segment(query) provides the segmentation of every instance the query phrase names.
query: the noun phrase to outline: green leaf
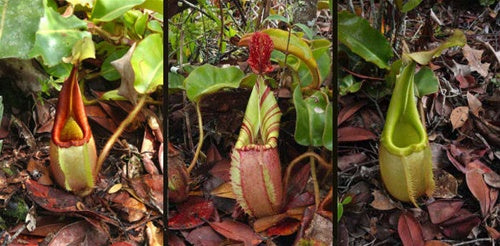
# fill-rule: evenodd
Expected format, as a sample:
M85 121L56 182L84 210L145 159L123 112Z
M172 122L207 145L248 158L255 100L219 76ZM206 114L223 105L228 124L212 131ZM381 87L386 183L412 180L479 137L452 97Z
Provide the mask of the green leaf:
M314 33L312 29L305 25L301 23L297 23L293 25L296 26L303 30L305 34L308 39L312 40L314 36Z
M419 5L422 1L423 0L410 0L404 4L400 10L401 10L401 12L405 13L412 10L413 9Z
M320 81L323 81L330 72L331 68L331 60L330 56L329 47L321 47L316 49L312 50L313 56L318 66ZM312 78L311 74L308 69L307 65L301 61L297 70L300 80L301 86L304 87L312 83Z
M63 61L66 63L76 64L88 58L95 58L95 48L93 40L89 37L85 37L82 39L77 41L73 46L72 51L72 55L69 57L63 57Z
M41 56L44 63L48 66L53 66L62 62L62 58L71 55L72 49L75 43L86 37L91 38L91 34L85 30L88 28L86 22L79 19L73 15L67 18L62 16L57 12L46 5L47 0L44 0L44 5L45 13L40 22L38 31L36 33L36 40L34 46L29 55L32 57Z
M427 95L432 94L437 92L439 88L439 82L437 78L429 67L422 67L415 75L415 79L416 93L418 97L421 97Z
M342 79L339 86L339 93L342 97L343 96L349 93L354 93L360 90L362 83L360 82L356 82L353 76L349 74L343 78Z
M113 90L111 90L104 93L99 99L102 100L111 100L115 101L122 100L126 100L128 99L119 94L119 90L117 89Z
M134 87L137 92L141 94L148 94L154 92L158 86L163 85L163 37L159 34L152 34L148 36L138 44L134 52L130 61L135 74Z
M96 2L91 15L91 19L94 21L98 21L105 22L111 21L121 16L126 12L136 6L142 4L146 0L119 0L121 1L113 0L96 0Z
M326 110L326 117L325 128L323 134L323 144L328 150L332 151L333 149L333 104L329 103Z
M145 2L140 5L139 4L139 8L147 9L152 10L161 14L163 14L163 0L146 0Z
M135 32L141 37L143 36L146 29L146 25L148 18L148 14L142 14L136 21L134 25Z
M239 68L235 67L220 68L209 64L206 64L193 70L189 75L184 81L184 87L186 90L187 95L190 100L197 103L199 102L202 96L213 93L223 88L236 88L239 86L240 82L244 76L244 74Z
M111 65L111 62L118 59L122 57L127 53L128 49L129 48L124 48L113 51L109 56L107 56L103 63L101 67L100 75L104 78L109 81L113 81L117 80L121 77L119 72Z
M154 32L161 33L163 33L163 28L159 21L155 20L152 20L147 23L148 30L149 29Z
M181 89L184 89L183 82L185 78L185 77L180 74L169 72L168 75L168 88L169 92L172 92L177 91Z
M388 62L393 55L393 53L390 45L384 36L375 29L371 27L368 21L364 19L346 11L343 11L338 14L338 35L339 41L350 48L355 53L367 61L373 63L379 67L385 69L389 68Z
M437 47L433 49L428 51L416 52L402 55L410 58L416 62L422 65L427 65L434 57L439 57L444 50L451 47L455 46L459 46L461 47L465 45L467 40L464 33L460 30L456 29L451 37L450 36L447 40Z
M269 15L263 22L263 23L267 21L280 21L284 22L288 24L290 24L289 19L281 15L271 14L273 15Z
M13 57L24 58L28 58L28 54L35 42L35 34L38 29L40 19L43 15L44 11L42 3L42 0L23 1L15 0L0 0L0 58Z
M324 146L323 140L324 130L326 129L325 122L326 124L327 107L329 103L327 95L320 91L315 91L312 95L305 99L302 98L302 93L299 85L294 89L293 98L297 116L294 137L296 142L305 146Z

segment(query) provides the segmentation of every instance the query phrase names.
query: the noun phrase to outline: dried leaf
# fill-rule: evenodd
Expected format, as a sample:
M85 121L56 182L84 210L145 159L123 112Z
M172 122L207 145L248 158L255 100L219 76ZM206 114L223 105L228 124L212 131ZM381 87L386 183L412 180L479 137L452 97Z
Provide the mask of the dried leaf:
M451 218L456 215L456 213L460 210L463 205L464 202L461 200L437 200L427 206L430 218L432 223L435 224L439 224Z
M480 100L478 99L473 95L469 92L467 92L467 99L470 110L475 116L479 116L479 111L481 111L482 104Z
M242 242L246 245L257 245L262 242L262 238L253 231L248 225L238 222L227 219L220 222L213 222L209 223L212 228L219 233L229 239Z
M500 239L500 232L498 232L495 228L485 225L487 226L485 226L489 234L492 239L496 240Z
M491 201L490 196L490 190L486 184L483 178L482 174L483 172L477 169L468 170L466 174L466 182L469 189L474 196L479 202L481 207L481 212L484 217L489 213L491 207L490 206Z
M440 169L435 169L433 170L435 179L436 187L433 194L432 193L432 197L437 198L441 198L448 199L452 198L456 196L458 191L458 182L456 178L454 176L447 172L443 169L439 168Z
M285 219L274 226L270 228L266 231L268 237L277 236L286 236L290 235L294 233L299 229L300 225L300 221L298 221L294 219Z
M178 212L175 214L172 212L169 213L174 215L168 219L168 228L172 230L178 230L191 229L201 225L207 220L211 217L215 210L213 202L199 197L195 197L191 196L188 200L183 203L178 205Z
M350 142L357 141L372 140L377 139L377 136L373 133L363 128L355 127L343 127L338 129L338 141L341 142Z
M146 231L148 238L148 245L153 246L162 246L164 245L163 236L163 231L154 225L153 222L149 221L146 225Z
M490 64L491 63L481 63L481 58L484 51L485 50L477 50L472 48L468 45L466 44L463 48L463 52L464 56L467 60L472 71L476 71L477 72L483 77L487 77Z
M424 242L422 230L420 225L416 219L415 219L411 213L407 212L403 212L400 216L398 222L398 233L404 246L423 246Z
M135 74L130 61L134 52L137 43L134 43L123 57L112 62L111 63L120 74L121 76L121 83L119 88L118 93L126 98L131 102L136 103L137 97L137 93L134 87Z
M348 119L355 113L365 105L368 103L365 101L360 101L358 102L353 104L349 104L347 105L343 108L340 111L337 118L337 124L340 125L345 121Z
M79 221L68 225L62 228L52 239L48 245L50 246L67 245L108 245L108 238L105 232L99 231L94 227L86 221Z
M456 107L452 112L450 116L450 119L453 129L454 130L463 126L467 120L468 118L469 108L465 106L459 106L461 107Z
M450 244L448 244L448 243L436 240L425 241L425 246L450 246Z
M348 168L352 165L354 164L358 164L366 160L367 159L367 155L363 152L359 152L361 153L356 153L339 157L338 162L338 169L342 171Z
M194 245L207 246L217 246L221 245L224 240L221 236L214 231L210 226L204 226L197 228L190 232L186 237L186 238L190 243Z
M234 193L233 194L232 186L230 182L228 182L221 184L221 185L214 189L210 192L211 195L225 198L236 199L236 197Z
M473 228L479 225L481 221L477 215L471 214L468 210L462 209L456 213L454 217L444 222L440 225L442 229L442 233L447 237L453 239L463 239L467 237L470 233Z
M379 210L390 210L395 208L395 206L391 201L391 199L384 194L379 190L374 190L372 193L373 197L374 195L374 200L372 201L370 205L376 209Z

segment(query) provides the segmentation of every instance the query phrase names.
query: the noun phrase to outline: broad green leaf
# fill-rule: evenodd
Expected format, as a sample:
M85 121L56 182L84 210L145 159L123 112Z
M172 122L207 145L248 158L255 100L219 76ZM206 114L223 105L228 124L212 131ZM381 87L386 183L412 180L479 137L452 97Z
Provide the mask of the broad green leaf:
M302 98L302 94L299 86L297 86L294 91L293 95L293 99L296 111L296 123L294 137L296 142L305 146L324 146L323 139L327 114L327 107L329 103L327 96L322 91L316 91L310 96L305 99Z
M113 90L111 90L104 93L100 98L102 100L111 100L115 101L122 100L126 100L128 99L119 94L119 90L117 89Z
M146 1L137 7L142 8L152 10L161 14L163 14L163 0L146 0Z
M308 68L312 76L312 82L310 87L315 88L319 87L320 81L320 73L318 69L318 66L314 58L312 50L306 42L294 34L291 34L289 44L288 43L288 32L278 29L266 29L261 32L268 34L273 42L274 46L274 49L291 54L302 60ZM240 46L248 46L252 37L253 33L243 35L239 43Z
M350 74L341 79L341 81L339 87L339 94L342 96L346 95L349 93L354 93L360 90L362 85L362 82L357 82L352 75L351 76Z
M328 150L332 151L333 149L333 104L329 103L326 110L326 117L325 128L323 134L323 144Z
M96 2L91 15L91 19L94 21L98 21L105 22L111 21L121 16L126 12L136 6L142 4L146 0L119 0L121 1L113 0L96 0Z
M28 58L28 54L35 42L35 34L39 26L40 18L43 16L44 10L41 0L22 1L18 0L0 0L0 58L13 57L24 58Z
M52 8L48 7L45 0L44 5L45 12L39 23L39 28L36 34L36 40L33 48L30 52L31 57L41 56L44 63L48 66L53 66L62 62L62 58L71 55L72 49L75 43L86 37L91 38L91 34L85 30L88 28L86 22L79 19L73 15L67 18L62 16Z
M163 37L159 34L152 34L148 36L138 44L134 52L130 61L135 74L134 87L137 92L141 94L148 94L154 92L158 86L163 85Z
M118 59L122 57L127 53L128 49L129 48L124 48L113 51L109 56L107 56L103 63L101 67L100 75L104 78L109 81L113 81L117 80L121 77L119 72L111 65L111 62Z
M454 46L458 46L463 47L466 43L466 38L464 33L460 29L456 29L451 37L450 36L447 40L437 47L428 51L416 52L405 55L410 58L416 62L422 65L426 65L434 58L440 56L442 52L446 49Z
M163 33L163 28L159 21L155 20L152 20L147 23L147 25L148 29L154 32L161 33Z
M257 79L257 75L253 73L249 73L251 74L248 74L241 80L240 87L253 88L254 84L255 84Z
M320 81L323 81L330 72L331 68L331 60L330 56L329 47L322 47L313 50L312 52L315 60L318 65L318 69L320 77ZM297 71L299 75L301 86L304 87L309 85L312 83L312 79L311 74L308 69L306 64L300 61L299 67Z
M386 74L385 79L387 87L391 88L391 89L393 88L396 81L397 75L399 75L402 65L402 61L403 60L399 59L397 60L391 64L390 70L388 74Z
M186 89L187 97L192 101L198 103L201 99L202 96L210 94L215 92L223 88L236 88L239 86L240 82L244 76L244 74L239 68L235 67L220 68L209 64L206 64L193 70L184 81L184 88Z
M390 45L384 36L375 29L371 27L368 21L356 15L343 10L342 12L338 13L338 35L339 41L350 48L355 53L367 61L373 63L379 67L385 69L389 68L388 62L393 55L393 53Z
M415 75L415 91L417 96L420 97L427 95L432 94L437 92L439 88L439 82L432 70L428 67L422 67Z
M43 68L45 72L46 72L51 76L58 78L57 82L62 82L68 77L69 77L73 65L68 63L60 63L54 66L50 67L49 67L43 64L42 65Z

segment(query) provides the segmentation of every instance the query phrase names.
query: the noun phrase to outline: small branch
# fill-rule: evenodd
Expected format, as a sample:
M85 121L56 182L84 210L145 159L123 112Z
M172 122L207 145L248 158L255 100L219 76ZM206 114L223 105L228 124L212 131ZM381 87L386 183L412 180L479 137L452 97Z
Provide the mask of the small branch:
M196 107L198 120L199 134L199 139L197 148L194 156L192 161L189 166L187 170L188 176L194 167L197 161L199 155L201 151L201 148L203 143L204 135L203 130L202 115L201 117L200 102L196 103Z
M313 157L309 157L310 159L311 174L313 183L314 191L315 202L315 206L316 210L318 209L320 202L319 185L317 179L316 171L316 167L315 162Z
M108 140L105 145L100 155L99 156L97 163L97 169L95 170L100 170L101 167L104 161L108 155L112 147L118 138L123 132L128 125L134 120L144 105L147 97L144 95L139 99L138 103L130 113L121 123L113 134Z

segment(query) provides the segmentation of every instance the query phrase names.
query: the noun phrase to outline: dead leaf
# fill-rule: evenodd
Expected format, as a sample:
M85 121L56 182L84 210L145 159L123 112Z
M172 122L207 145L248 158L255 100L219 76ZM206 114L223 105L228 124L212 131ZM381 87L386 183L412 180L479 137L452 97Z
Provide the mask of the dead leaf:
M357 153L341 156L339 157L338 162L338 167L341 171L345 170L354 164L358 164L366 160L367 158L366 154L363 152L359 152L361 153Z
M378 139L376 135L370 131L363 128L357 127L343 127L338 129L337 134L338 132L338 141L341 142L349 142L358 141L371 140Z
M294 219L287 218L280 222L276 225L270 228L266 231L266 233L268 237L277 236L286 236L291 235L294 233L299 229L300 225L300 221L298 221Z
M463 89L464 88L468 88L474 86L476 83L475 78L470 74L471 70L469 65L464 65L456 63L453 59L454 66L451 69L454 74L454 78L460 83L459 87Z
M236 199L236 195L233 193L232 186L230 182L228 182L221 184L221 185L214 189L210 192L211 195L225 198Z
M430 219L433 224L439 224L451 218L456 215L456 213L460 210L463 205L464 202L461 200L456 199L452 200L437 200L427 206L428 211Z
M476 71L477 72L483 77L487 77L490 64L491 63L481 63L481 58L484 51L485 50L479 50L471 48L470 46L466 44L462 49L463 51L464 56L467 60L472 71Z
M353 104L349 104L342 108L339 113L337 119L337 124L340 125L345 121L348 119L355 113L365 105L368 103L365 101L358 101L358 102Z
M217 246L221 245L224 240L221 236L214 231L210 226L204 226L197 228L190 232L186 237L186 238L190 243L194 245L207 246Z
M201 225L211 217L215 210L213 202L199 197L189 197L184 203L178 204L177 209L177 213L171 212L168 214L173 216L168 219L168 228L172 230L178 230L191 229L197 227Z
M145 205L141 202L136 199L129 196L127 199L122 202L123 208L123 210L129 215L125 218L130 222L134 222L138 221L144 217L146 215L147 211Z
M500 51L495 51L493 47L488 42L484 42L484 43L494 54L498 62L500 63Z
M315 242L322 243L327 245L333 242L333 233L331 233L334 229L332 221L322 216L315 212L311 221L308 227L304 232L304 239L314 240ZM318 245L317 243L312 245Z
M31 158L28 163L27 167L27 171L31 174L31 176L38 180L37 181L37 182L43 185L52 185L53 181L51 180L50 173L48 168L49 167L44 165L44 164L41 160L37 160L33 158Z
M429 240L431 241L426 241L424 246L450 246L450 244L448 244L448 243L436 240Z
M118 90L118 94L123 96L135 105L137 101L137 93L134 88L134 84L135 76L134 71L130 62L133 53L136 47L136 43L134 43L123 57L111 62L111 65L120 73L121 77L121 82L120 86Z
M210 222L209 225L216 231L227 238L233 240L237 241L242 242L246 245L257 245L262 242L262 238L253 231L248 225L228 219L226 219L221 222Z
M469 92L467 92L467 99L470 110L475 116L479 116L479 113L482 109L482 104L480 100L478 99L473 95Z
M108 245L108 238L104 232L99 231L94 227L86 221L80 221L67 225L57 232L48 245L50 246L67 245Z
M454 217L444 222L440 225L442 229L442 233L447 237L453 239L463 239L467 237L470 233L473 228L479 225L481 221L478 216L471 213L465 209L460 209L455 215Z
M163 231L154 225L152 221L149 221L146 225L146 233L148 237L148 245L153 246L162 246L164 245L163 236Z
M374 200L372 201L370 205L376 209L379 210L390 210L395 208L395 206L391 201L391 199L384 194L379 190L374 190L372 193L373 197L374 195Z
M489 172L487 172L483 174L483 177L485 181L488 185L496 188L500 188L500 175L493 171Z
M420 225L411 213L407 212L403 212L400 216L398 220L398 233L404 246L423 246L424 242L422 230Z
M486 184L483 178L482 173L484 173L479 170L475 169L473 170L469 170L466 174L466 182L469 189L474 196L479 202L481 207L481 212L484 217L489 213L491 200L490 199L490 190Z
M465 106L459 106L461 107L456 107L452 112L450 116L450 119L453 129L454 130L463 126L467 120L468 118L469 108Z
M454 197L457 195L458 189L458 182L456 178L454 176L447 172L443 169L434 169L433 171L435 179L435 189L432 195L432 197L437 198L449 199Z
M492 239L496 240L500 239L500 232L499 232L494 228L489 226L485 226L488 232L488 233Z

